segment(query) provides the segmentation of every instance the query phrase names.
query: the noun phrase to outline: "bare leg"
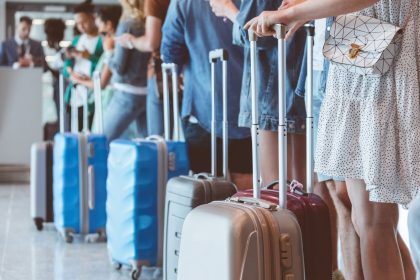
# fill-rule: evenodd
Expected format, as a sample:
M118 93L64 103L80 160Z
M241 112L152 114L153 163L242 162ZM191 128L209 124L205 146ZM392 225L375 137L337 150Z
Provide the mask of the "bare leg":
M338 269L337 253L337 214L332 199L326 186L326 182L319 182L315 184L314 189L314 193L321 197L326 204L329 210L330 216L331 235L332 241L332 271L334 271Z
M231 181L237 186L238 190L246 190L252 188L252 174L242 173L231 173Z
M344 267L346 279L353 280L364 280L361 262L360 249L360 241L352 222L351 217L351 204L348 196L345 182L326 181L326 185L330 193L332 199L334 203L337 214L338 226L338 234L340 238L341 250L343 255Z
M260 131L260 140L259 138L260 144L260 167L263 184L266 185L278 180L278 140L277 132L269 131Z
M405 279L401 256L397 241L398 208L396 204L386 203L375 203L369 201L369 195L365 188L365 184L363 180L350 179L346 181L348 188L348 192L352 206L352 220L356 230L360 238L361 255L364 278L368 280L377 280L375 279L388 280Z
M404 269L405 273L405 279L408 280L415 280L416 278L416 271L408 248L399 233L397 235L397 240L398 244L401 254Z
M278 180L278 136L277 132L269 131L260 131L260 168L264 186L274 181ZM301 147L305 147L305 135L290 134L288 138L288 179L295 179L305 185L306 180L305 165L305 149Z
M303 134L298 134L292 133L288 135L288 178L290 180L297 180L306 186L306 136Z

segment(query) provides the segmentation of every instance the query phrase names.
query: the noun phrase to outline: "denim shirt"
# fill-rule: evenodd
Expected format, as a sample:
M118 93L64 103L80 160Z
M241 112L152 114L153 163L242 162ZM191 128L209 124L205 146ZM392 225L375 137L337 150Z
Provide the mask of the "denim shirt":
M287 102L286 106L287 116L288 120L295 120L299 119L304 122L306 115L303 101L301 102L296 102L296 97L299 96L303 97L304 91L299 85L305 78L301 70L303 65L302 60L304 56L304 48L306 41L306 34L304 30L299 30L292 38L286 41L286 59L287 69L286 82ZM244 74L242 88L245 95L249 95L250 87L250 53L247 31L242 28L248 21L262 12L269 10L277 10L283 1L279 0L243 0L240 9L233 31L234 43L244 47L245 51L245 55ZM257 92L263 92L267 96L271 96L278 93L278 49L277 40L272 37L264 37L257 40L257 66L258 70L257 77L259 87Z
M113 55L110 61L109 66L113 74L112 77L112 83L120 83L127 84L138 87L147 87L147 76L148 62L150 57L150 53L141 52L135 49L126 49L117 44ZM133 20L125 20L120 22L116 31L116 36L122 35L124 33L129 33L137 37L144 35L144 26L139 21Z
M163 28L163 35L161 47L161 54L164 62L175 63L183 68L184 78L184 87L182 113L182 118L192 115L198 119L200 125L207 131L211 131L211 70L208 55L211 50L218 48L224 48L229 52L228 69L228 123L229 137L235 139L249 137L250 133L249 129L238 127L238 120L243 62L243 49L232 44L232 24L224 21L213 14L208 1L200 0L172 0L168 12ZM218 122L216 135L221 136L222 132L222 74L221 63L216 64L216 77L217 111L216 118Z

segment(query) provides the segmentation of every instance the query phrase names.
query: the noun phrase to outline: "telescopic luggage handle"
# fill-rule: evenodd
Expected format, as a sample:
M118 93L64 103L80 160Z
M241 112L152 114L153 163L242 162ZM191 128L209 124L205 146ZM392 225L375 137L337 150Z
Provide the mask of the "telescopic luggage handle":
M57 115L59 115L59 116L60 127L59 130L62 135L65 131L65 121L66 113L65 115L64 88L64 77L62 73L60 73L59 78L59 111Z
M280 207L286 208L287 204L287 134L286 111L286 89L285 85L286 75L286 46L285 42L286 26L282 24L276 24L274 28L276 32L276 37L278 40L278 47L279 59L278 63L279 97L279 125L278 129L279 145L279 187L280 191L279 200ZM306 24L305 27L308 37L307 44L307 63L308 91L306 107L307 112L306 129L307 136L306 145L307 150L306 157L307 164L306 166L307 188L309 193L313 193L313 72L313 46L315 29L312 24Z
M169 93L168 72L170 72L172 76L172 81L173 103L173 111L174 133L174 141L180 141L179 113L178 84L178 66L173 63L162 63L163 87L164 126L164 136L167 141L171 139L170 134L170 98Z
M216 91L215 87L216 79L216 72L215 67L218 60L222 61L222 71L223 79L222 77L223 89L222 97L223 99L223 117L222 124L223 129L222 133L223 157L223 178L226 179L228 178L228 162L229 158L228 151L228 128L227 105L227 68L228 54L227 50L223 49L216 49L209 52L209 59L211 66L211 100L212 105L211 138L211 146L212 176L217 177L217 147L216 124Z
M278 133L279 155L279 206L284 209L287 207L287 135L286 108L286 49L285 38L287 30L286 25L280 24L276 24L274 28L278 42L278 75L279 87L278 91L279 97L279 120ZM260 188L261 190L260 180L258 138L259 127L258 114L257 80L256 75L257 71L256 64L256 47L257 35L250 29L248 33L250 43L251 59L251 89L252 111L252 143L253 165L253 194L254 198L260 198ZM307 171L308 191L312 193L313 189L313 114L312 110L313 98L313 91L312 87L313 81L313 75L312 71L313 65L313 48L314 26L310 24L305 25L309 39L307 43L308 53L308 78L307 119L306 123L307 135Z
M93 74L94 93L95 107L95 114L97 117L95 118L97 130L98 135L99 134L103 134L103 116L102 97L101 80L99 71L95 71Z
M259 200L260 196L261 187L260 176L259 151L258 145L259 124L259 120L258 107L259 105L257 93L257 78L256 49L257 36L252 30L248 30L248 35L250 43L251 71L251 95L252 117L251 135L252 139L252 153L253 175L253 197Z

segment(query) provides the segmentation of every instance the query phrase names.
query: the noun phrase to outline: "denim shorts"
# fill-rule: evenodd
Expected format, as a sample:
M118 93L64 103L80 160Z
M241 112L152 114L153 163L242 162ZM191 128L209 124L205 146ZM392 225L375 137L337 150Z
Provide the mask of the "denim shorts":
M313 105L314 127L314 150L316 149L318 129L318 125L321 105L324 98L325 94L321 87L322 71L313 71ZM318 180L318 182L322 182L331 180L338 181L345 181L344 178L340 177L334 177L321 174L317 174Z
M261 130L277 131L279 123L278 108L278 95L276 91L274 92L265 91L259 94L259 126ZM306 127L306 121L305 102L304 97L300 96L296 93L289 93L286 101L287 123L288 133L295 133L304 134ZM250 91L242 92L240 104L239 126L244 127L251 127L252 121L252 117L251 96Z

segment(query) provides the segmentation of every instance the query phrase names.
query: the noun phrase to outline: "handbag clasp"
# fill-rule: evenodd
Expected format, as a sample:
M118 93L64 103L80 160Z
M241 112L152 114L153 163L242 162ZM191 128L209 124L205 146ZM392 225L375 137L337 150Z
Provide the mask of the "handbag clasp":
M362 49L362 46L361 46L357 44L353 43L352 42L351 47L349 51L349 58L352 59L356 58L358 56Z

